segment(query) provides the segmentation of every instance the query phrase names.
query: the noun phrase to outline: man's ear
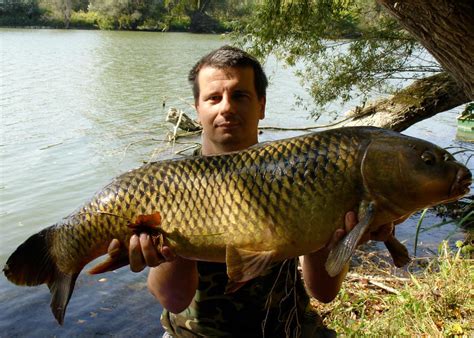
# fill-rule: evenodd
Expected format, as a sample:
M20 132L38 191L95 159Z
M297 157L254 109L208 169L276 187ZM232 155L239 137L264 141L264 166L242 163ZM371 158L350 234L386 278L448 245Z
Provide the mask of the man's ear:
M265 118L265 113L266 101L266 97L264 96L259 100L260 108L260 118L261 120Z
M195 101L194 105L193 105L195 109L197 117L196 120L200 125L201 123L199 109L199 107L198 102Z

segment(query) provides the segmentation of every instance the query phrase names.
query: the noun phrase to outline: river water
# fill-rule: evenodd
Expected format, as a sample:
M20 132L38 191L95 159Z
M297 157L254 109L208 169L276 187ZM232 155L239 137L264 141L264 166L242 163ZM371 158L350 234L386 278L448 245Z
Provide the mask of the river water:
M30 235L68 215L116 175L149 160L173 156L174 151L187 145L171 145L164 141L173 127L165 122L166 110L172 106L184 109L192 116L192 95L185 76L198 57L227 42L221 36L168 33L0 29L1 123L0 156L0 266L4 265L10 253ZM0 336L58 337L81 336L156 336L162 332L159 322L160 305L152 299L146 288L146 272L135 274L125 268L99 276L80 275L68 309L64 326L57 325L49 309L49 292L46 286L25 288L12 285L0 273ZM261 125L293 127L312 125L307 113L294 105L296 95L310 101L292 72L270 58L265 66L270 82L267 101L267 117ZM407 134L420 137L444 146L466 147L472 151L472 144L456 141L456 117L460 109L454 109L408 129ZM451 242L462 237L462 233L448 226L425 234L421 238L424 250L435 249L439 241L451 234ZM415 219L399 226L398 235L412 249ZM265 132L260 136L263 141L292 135L297 132ZM325 124L331 119L323 116L318 123ZM427 222L435 223L440 221L431 215ZM333 106L334 110L344 111L341 107Z

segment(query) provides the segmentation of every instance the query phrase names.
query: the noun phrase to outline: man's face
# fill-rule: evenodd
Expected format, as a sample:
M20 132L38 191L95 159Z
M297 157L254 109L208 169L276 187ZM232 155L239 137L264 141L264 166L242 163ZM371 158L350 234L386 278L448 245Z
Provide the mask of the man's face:
M258 126L259 120L264 118L265 104L265 98L258 99L254 83L254 72L251 67L239 68L229 68L219 69L211 67L203 67L198 74L198 81L200 93L196 103L198 118L203 128L203 154L207 155L244 149L258 142Z

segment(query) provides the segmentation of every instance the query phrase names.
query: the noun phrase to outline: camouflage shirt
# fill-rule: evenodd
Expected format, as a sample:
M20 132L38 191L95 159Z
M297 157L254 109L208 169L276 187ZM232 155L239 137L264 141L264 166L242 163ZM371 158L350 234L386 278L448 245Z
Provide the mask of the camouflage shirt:
M161 318L161 322L166 331L174 337L283 337L320 337L328 333L322 326L321 318L312 310L300 274L297 269L298 259L296 258L276 264L264 275L250 281L234 293L228 294L224 293L228 278L225 264L218 263L198 262L199 284L195 295L189 307L179 314L174 314L164 309Z

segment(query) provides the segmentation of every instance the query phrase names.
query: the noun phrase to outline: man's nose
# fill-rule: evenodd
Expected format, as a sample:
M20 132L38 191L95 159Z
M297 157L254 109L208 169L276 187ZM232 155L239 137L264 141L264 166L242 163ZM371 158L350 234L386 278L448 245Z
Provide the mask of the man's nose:
M234 106L231 99L229 97L225 96L224 95L220 103L220 114L223 115L230 114L234 113Z

